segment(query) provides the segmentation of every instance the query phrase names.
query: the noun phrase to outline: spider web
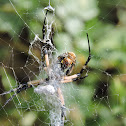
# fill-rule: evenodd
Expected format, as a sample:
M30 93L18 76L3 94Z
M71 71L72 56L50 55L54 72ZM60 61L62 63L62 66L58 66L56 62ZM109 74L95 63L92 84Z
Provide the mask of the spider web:
M42 27L45 14L45 7L51 6L55 8L55 14L49 14L48 20L53 23L54 31L54 45L57 48L50 53L55 54L49 56L50 62L55 62L56 58L61 54L68 51L76 53L77 59L76 66L72 74L79 72L88 57L88 45L86 35L88 32L90 41L92 58L88 65L88 77L84 80L79 81L72 83L61 85L60 86L63 92L65 101L66 111L65 125L69 126L74 125L82 126L85 125L89 126L102 125L118 125L126 125L126 115L125 110L126 96L125 91L126 73L125 75L126 67L126 61L125 56L126 52L125 21L126 20L125 13L125 1L120 0L118 1L103 1L90 0L88 1L84 0L74 1L76 0L55 1L53 0L49 1L31 0L19 1L11 0L1 1L0 24L0 43L1 47L0 58L0 93L6 92L15 88L20 84L28 83L26 82L30 81L48 77L47 76L40 62L41 54L40 41L42 37ZM51 124L57 126L59 106L59 104L56 97L51 97L47 93L43 95L35 92L36 87L34 87L18 94L9 102L4 106L3 106L7 99L14 95L11 92L7 95L0 96L1 103L0 116L0 125L23 125L21 126L39 125L46 126Z

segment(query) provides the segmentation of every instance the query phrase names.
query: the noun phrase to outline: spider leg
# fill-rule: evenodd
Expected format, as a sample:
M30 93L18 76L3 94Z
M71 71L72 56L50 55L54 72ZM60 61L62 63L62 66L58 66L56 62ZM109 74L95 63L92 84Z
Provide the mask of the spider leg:
M87 32L87 37L89 50L89 55L87 60L80 72L81 75L84 71L87 65L91 58L91 53L89 41L88 33Z
M27 84L20 84L18 87L13 89L9 91L7 91L1 94L0 95L1 96L8 94L12 92L16 92L22 88L22 85L24 86L25 85L26 87Z
M7 91L5 92L0 94L0 96L2 96L8 94L12 92L20 93L22 91L28 89L26 88L30 88L34 85L37 86L43 83L44 82L41 78L40 80L36 80L30 81L25 84L19 84L17 88L11 89L13 90Z
M43 36L43 40L45 40L46 28L46 20L48 11L47 9L45 16L43 26L42 30Z
M16 88L13 89L9 91L3 92L5 93L0 94L0 96L8 94L12 92L14 92L14 93L5 103L2 107L3 109L9 102L10 101L16 96L16 95L22 91L23 91L29 88L33 87L33 85L37 86L43 83L43 81L41 78L40 80L36 80L30 81L25 84L21 84ZM46 81L46 80L45 79L45 81Z
M6 106L16 95L16 93L12 95L4 104L0 110Z
M64 98L62 92L60 88L57 89L58 96L60 100L61 104L61 126L64 126L64 122L65 114L65 107Z
M86 61L86 62L80 71L80 73L76 74L79 76L76 78L72 80L75 81L86 78L88 75L87 73L84 77L80 77L83 73L86 68L87 65L91 59L91 53L89 40L88 33L87 34L88 45L89 51L89 55Z
M71 76L66 76L65 79L61 80L61 83L67 83L79 80L84 79L89 76L87 75L86 75L82 77L78 76L77 78L77 74L75 74Z
M87 32L87 37L89 50L89 55L86 61L86 62L82 68L79 73L69 76L64 76L62 81L61 79L61 83L66 83L70 82L75 81L86 78L88 75L87 74L83 77L81 77L81 76L86 68L87 65L91 58L91 53L89 41L88 33Z
M8 94L12 92L14 92L14 93L5 103L2 107L3 109L9 102L10 101L13 99L14 96L15 98L16 94L20 93L22 91L28 89L26 88L30 88L31 87L27 85L29 84L20 84L18 87L11 90L3 93L1 95L0 93L1 96L4 95Z
M66 80L73 79L78 77L79 75L80 74L75 74L70 76L65 76L61 79Z
M64 104L62 107L61 105L61 126L64 126L65 114L66 116L65 112L66 108Z
M43 41L45 44L46 40L46 23L48 10L47 9L45 16L42 30L43 36ZM41 50L41 54L44 53L45 60L46 62L46 66L49 67L49 61L47 48L45 48L43 52L43 50ZM40 57L43 58L43 56ZM43 46L43 45L42 44L42 46Z
M47 48L45 46L44 50L41 50L41 62L44 62L45 60L45 63L42 63L45 71L47 72L47 68L49 67L49 58ZM44 55L43 56L43 54L44 54Z
M66 71L66 75L68 75L72 72L75 65L75 64L72 63L71 67Z
M57 91L59 98L61 102L62 107L64 104L65 106L64 100L64 96L63 98L62 92L60 88L58 88Z
M28 86L28 87L32 87L33 85L36 86L40 85L40 84L44 83L44 80L40 79L41 80L35 80L27 82ZM45 79L45 81L46 81L46 80Z
M5 92L0 94L0 96L2 96L8 94L12 92L15 92L16 90L16 88L9 91L7 91Z
M84 79L89 76L87 75L89 74L86 75L82 77L72 79L72 81L76 81Z
M54 30L52 26L50 38L51 39L51 43L54 45L53 37L54 35Z
M49 60L47 48L45 48L44 53L45 56L45 60L47 68L49 67Z

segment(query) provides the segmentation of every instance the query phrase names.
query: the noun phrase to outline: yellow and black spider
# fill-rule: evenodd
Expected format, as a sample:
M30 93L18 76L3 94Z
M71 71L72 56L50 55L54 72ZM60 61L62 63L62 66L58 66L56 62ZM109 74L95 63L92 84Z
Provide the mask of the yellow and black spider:
M3 106L4 108L9 101L13 99L14 96L22 91L23 91L34 86L42 85L46 83L46 85L50 85L50 82L54 80L58 82L60 84L71 82L86 78L89 75L82 76L83 73L86 68L86 67L89 62L91 58L91 54L89 41L88 34L87 35L88 45L89 51L89 55L86 62L83 66L79 73L72 75L70 75L76 63L76 55L72 52L68 52L61 54L63 55L58 56L57 60L55 63L55 65L53 65L54 62L53 61L50 65L49 58L50 50L52 50L54 49L53 40L53 32L52 28L50 28L51 30L48 29L46 24L47 14L49 10L50 9L47 9L44 20L44 22L42 30L43 35L43 39L44 40L40 41L42 47L41 52L41 57L43 61L43 58L45 63L44 67L46 68L44 68L47 73L48 77L44 79L30 81L25 84L18 84L20 85L16 88L9 91L5 92L1 94L0 95L4 95L9 93L14 92L14 93L6 102ZM55 92L57 92L57 95L60 101L61 105L61 120L63 124L64 118L64 111L63 109L65 105L63 95L59 85L55 87ZM54 74L57 73L57 71L54 69L58 66L58 74ZM54 86L56 85L51 85Z

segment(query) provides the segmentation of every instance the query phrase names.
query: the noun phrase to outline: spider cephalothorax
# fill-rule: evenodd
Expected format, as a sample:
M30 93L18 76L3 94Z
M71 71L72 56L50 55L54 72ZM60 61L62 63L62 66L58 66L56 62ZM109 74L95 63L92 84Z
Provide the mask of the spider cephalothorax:
M67 75L69 75L72 71L75 65L76 61L76 55L72 52L67 52L65 53L61 54L63 55L58 56L59 65L60 63L61 65L61 70Z

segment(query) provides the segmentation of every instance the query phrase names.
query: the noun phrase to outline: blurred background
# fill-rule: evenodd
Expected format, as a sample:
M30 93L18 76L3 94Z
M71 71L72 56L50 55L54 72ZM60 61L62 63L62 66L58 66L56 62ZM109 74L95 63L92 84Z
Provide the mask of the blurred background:
M90 41L92 58L88 65L88 77L84 80L76 82L70 84L66 84L62 87L64 94L66 105L69 109L67 113L65 126L70 126L72 125L77 126L126 126L126 92L125 94L126 86L126 5L126 0L79 0L50 0L51 7L55 8L54 23L54 43L58 51L57 55L67 51L73 51L77 57L77 64L72 74L79 72L88 57L88 48L86 34L88 32ZM42 28L44 17L44 8L49 5L49 1L45 0L0 0L0 93L10 90L20 83L25 83L30 80L36 79L39 75L39 67L34 58L28 55L29 48L30 44L34 39L37 34L42 38ZM44 106L44 101L40 102L40 97L34 93L33 89L30 89L21 93L11 101L2 109L0 111L0 125L7 126L15 125L26 126L49 126L49 116L48 108ZM0 103L1 107L12 94L7 94L9 95L0 96ZM37 50L36 54L39 58L39 53Z

